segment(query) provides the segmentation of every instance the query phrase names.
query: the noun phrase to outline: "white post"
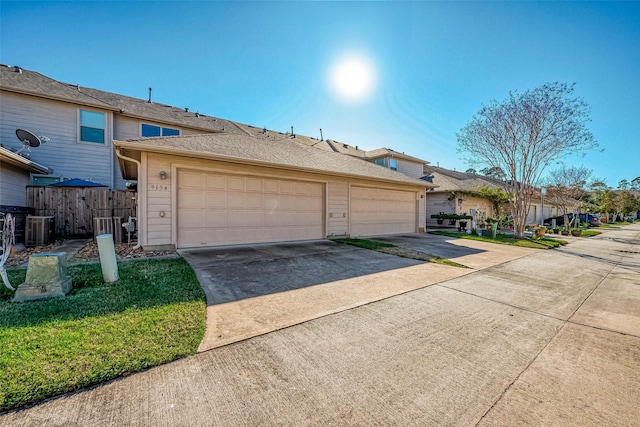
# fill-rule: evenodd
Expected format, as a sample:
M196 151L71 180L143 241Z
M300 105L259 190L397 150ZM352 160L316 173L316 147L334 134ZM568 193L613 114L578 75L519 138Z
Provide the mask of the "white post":
M96 237L104 282L107 283L114 282L119 279L113 237L111 234L103 234Z

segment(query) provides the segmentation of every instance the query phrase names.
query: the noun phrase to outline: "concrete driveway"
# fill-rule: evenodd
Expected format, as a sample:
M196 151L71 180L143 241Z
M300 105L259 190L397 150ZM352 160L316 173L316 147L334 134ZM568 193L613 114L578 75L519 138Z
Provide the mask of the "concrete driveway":
M9 426L56 425L106 425L319 426L405 425L506 426L522 425L545 426L637 426L640 418L640 223L591 238L580 239L559 250L540 251L431 285L212 350L74 394L0 416L0 424ZM401 277L419 267L441 267L425 264L374 273ZM317 285L279 294L296 294L325 286ZM428 284L430 269L420 274ZM342 293L352 292L352 287L342 289ZM371 281L370 288L381 282Z
M207 330L198 351L204 351L352 308L467 274L474 270L446 267L337 243L327 240L320 241L181 250L180 253L194 269L207 297ZM477 269L489 267L533 253L533 249L464 240L428 234L410 234L399 236L375 236L371 239L389 242L399 246L437 255Z

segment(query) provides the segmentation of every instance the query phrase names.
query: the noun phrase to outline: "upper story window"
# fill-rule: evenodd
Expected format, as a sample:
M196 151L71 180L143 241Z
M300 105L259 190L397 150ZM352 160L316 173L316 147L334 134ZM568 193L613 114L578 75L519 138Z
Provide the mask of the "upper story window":
M180 131L177 129L170 128L147 124L142 123L141 128L141 137L148 137L171 136L176 136L180 135Z
M383 158L378 158L380 159L375 159L374 162L376 165L385 166L385 159Z
M392 170L397 171L397 159L394 158L390 158L389 161L389 168Z
M84 110L80 110L80 141L86 142L105 144L105 114L97 112Z

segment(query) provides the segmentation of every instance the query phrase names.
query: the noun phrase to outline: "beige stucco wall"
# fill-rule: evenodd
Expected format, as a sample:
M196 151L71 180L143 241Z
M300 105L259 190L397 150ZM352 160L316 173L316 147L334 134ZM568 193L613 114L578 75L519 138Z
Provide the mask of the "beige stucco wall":
M396 183L376 182L372 180L340 177L319 173L312 173L260 166L174 156L163 154L141 153L142 172L138 182L138 191L140 199L140 210L139 219L141 244L145 246L154 246L175 245L177 240L176 218L177 206L177 187L175 179L178 169L191 169L244 175L267 176L286 179L320 182L325 185L325 231L327 236L349 235L349 188L354 185L397 190L414 191L416 195L416 208L418 215L416 230L425 223L424 199L419 196L425 192L423 187ZM167 179L163 180L159 177L161 171L167 172Z

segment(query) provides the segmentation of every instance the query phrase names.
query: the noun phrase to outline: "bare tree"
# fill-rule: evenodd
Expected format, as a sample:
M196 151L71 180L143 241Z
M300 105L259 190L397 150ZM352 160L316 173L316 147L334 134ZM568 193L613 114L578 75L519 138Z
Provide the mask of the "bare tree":
M509 97L503 101L494 100L488 105L482 107L476 115L458 133L458 152L468 154L467 161L472 164L484 165L488 168L498 168L504 172L504 188L510 198L510 209L513 216L515 234L519 237L523 236L531 200L543 172L552 162L568 155L597 147L597 143L585 124L589 121L590 107L580 98L572 97L575 84L556 83L544 85L522 93L510 92Z
M548 176L544 181L547 191L545 199L548 203L558 208L561 213L564 217L564 223L568 230L571 225L568 216L569 212L574 212L579 200L586 192L587 180L591 177L592 171L583 167L576 167L563 165L558 168L549 172ZM577 220L577 215L573 215L573 220Z

